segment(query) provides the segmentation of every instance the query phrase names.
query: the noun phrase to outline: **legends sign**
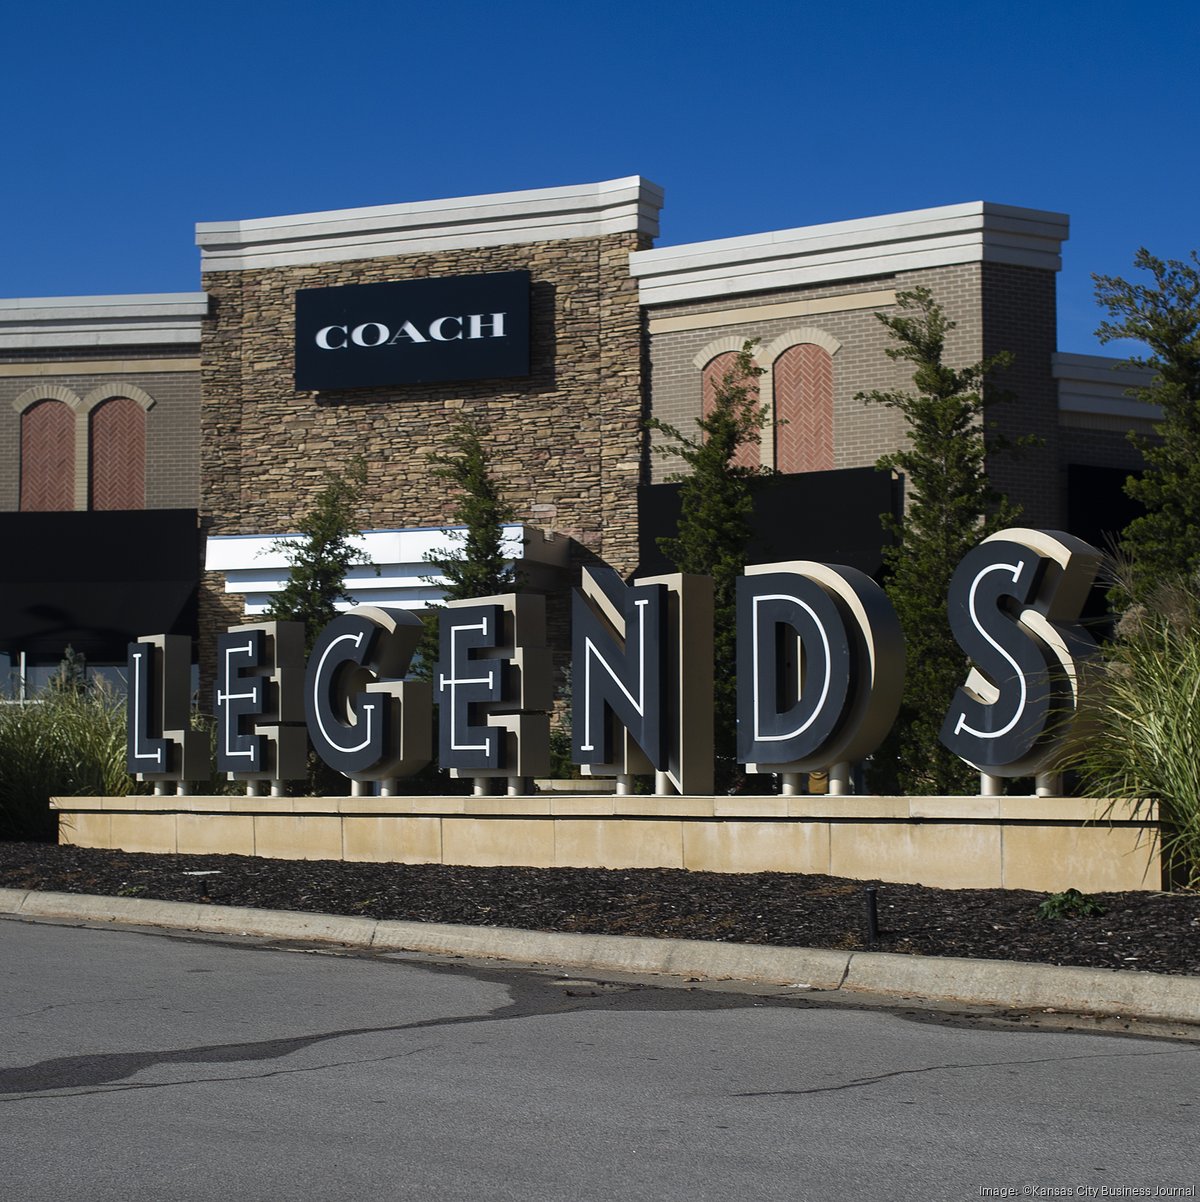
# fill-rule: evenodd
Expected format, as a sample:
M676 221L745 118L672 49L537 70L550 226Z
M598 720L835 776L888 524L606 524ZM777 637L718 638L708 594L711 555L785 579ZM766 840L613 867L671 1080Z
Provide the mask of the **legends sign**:
M525 377L530 371L530 274L526 270L468 276L407 280L296 291L295 387L299 390L328 391L459 380Z
M438 702L439 763L457 777L527 779L549 770L549 715L554 695L543 598L533 595L506 595L450 603L440 615L440 652L430 683L404 679L421 635L421 621L411 613L359 605L325 627L304 664L302 627L273 621L236 627L219 639L216 693L217 766L232 779L280 781L304 777L307 745L329 765L353 780L390 782L416 772L432 760L432 703ZM748 567L737 593L738 759L755 772L796 773L826 770L863 759L879 746L897 716L904 680L904 641L895 612L879 585L851 568L802 560ZM1081 670L1097 647L1077 620L1101 560L1092 546L1060 532L1011 528L985 540L965 557L949 584L950 627L972 666L943 719L941 739L956 754L989 775L1016 778L1054 770L1078 710ZM655 773L657 791L704 795L713 791L712 584L706 577L669 575L624 582L610 569L585 569L572 610L572 758L591 776ZM188 721L188 639L155 635L129 645L129 770L143 779L184 781L206 776L207 733L191 730Z

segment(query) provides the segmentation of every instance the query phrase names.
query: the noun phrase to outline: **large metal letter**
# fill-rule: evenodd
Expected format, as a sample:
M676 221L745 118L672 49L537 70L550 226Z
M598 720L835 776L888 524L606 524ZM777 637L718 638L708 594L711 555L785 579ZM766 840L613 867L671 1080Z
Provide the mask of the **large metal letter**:
M440 765L456 777L480 778L495 777L521 778L544 775L549 771L549 711L552 705L552 669L549 649L545 646L545 601L541 595L509 594L449 603L439 617L439 661L434 670L435 689L440 709L439 740Z
M963 687L958 689L942 727L941 741L953 752L988 775L1011 777L1051 772L1069 736L1077 708L1081 666L1097 655L1095 640L1076 622L1102 559L1098 550L1081 540L1061 532L1013 528L993 534L965 556L952 577L948 601L951 632L974 664Z
M302 695L304 628L299 622L269 622L234 627L219 637L215 709L217 724L217 768L232 779L280 781L305 777L307 744Z
M355 780L382 780L414 773L431 759L431 693L429 683L399 680L406 672L423 630L420 619L405 611L359 605L334 619L319 635L311 651L305 678L305 715L313 748L327 764Z
M882 590L869 577L853 568L803 561L750 566L738 584L738 756L751 772L804 773L862 759L880 745L898 712L904 677L904 642L899 620Z
M140 780L162 782L207 779L210 771L206 733L191 729L191 638L181 635L142 636L128 646L127 769Z
M663 700L665 691L667 590L663 584L637 584L627 588L612 568L584 568L581 589L574 590L572 611L573 685L572 719L573 759L593 775L623 775L667 769L667 725L663 719Z

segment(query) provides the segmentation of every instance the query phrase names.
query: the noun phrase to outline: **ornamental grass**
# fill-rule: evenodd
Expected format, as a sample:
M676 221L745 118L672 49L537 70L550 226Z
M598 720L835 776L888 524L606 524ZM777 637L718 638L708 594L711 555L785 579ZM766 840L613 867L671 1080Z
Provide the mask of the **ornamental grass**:
M120 796L136 790L136 784L126 771L126 725L124 700L98 682L86 687L50 687L32 701L0 703L0 840L57 840L57 816L49 808L50 796Z
M1142 815L1155 804L1159 807L1163 856L1170 880L1187 888L1200 888L1200 594L1194 581L1161 585L1143 602L1130 605L1118 624L1094 681L1085 690L1083 737L1071 761L1087 795L1131 800Z

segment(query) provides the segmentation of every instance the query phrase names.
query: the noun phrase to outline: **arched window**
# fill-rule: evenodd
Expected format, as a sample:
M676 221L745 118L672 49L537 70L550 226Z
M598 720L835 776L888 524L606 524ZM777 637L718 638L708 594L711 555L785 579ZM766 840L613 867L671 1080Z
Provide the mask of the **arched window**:
M21 412L20 511L50 511L73 510L75 506L75 414L69 405L60 400L48 399L38 401Z
M834 465L833 414L833 364L829 351L811 342L787 347L773 363L774 413L779 424L776 429L776 469L785 473L798 473L833 469Z
M738 352L728 351L717 355L708 362L703 369L702 386L702 409L704 417L709 414L714 404L718 388L722 385L729 374L737 370ZM760 467L761 459L759 442L744 443L739 449L734 461L737 466L755 468Z
M137 401L127 397L112 397L95 406L89 415L90 479L89 508L96 510L118 510L141 509L145 508L145 410Z

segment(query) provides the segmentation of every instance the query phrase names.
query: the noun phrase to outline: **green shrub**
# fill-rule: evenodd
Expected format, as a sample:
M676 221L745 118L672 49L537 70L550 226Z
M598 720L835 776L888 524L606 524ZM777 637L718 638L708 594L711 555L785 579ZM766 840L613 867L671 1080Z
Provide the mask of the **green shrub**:
M33 702L0 704L0 840L57 840L57 816L48 809L49 797L58 795L117 796L140 790L125 770L126 752L125 702L104 688L49 688Z
M1191 888L1200 886L1200 597L1194 581L1160 585L1145 601L1131 606L1121 618L1096 679L1086 688L1081 712L1085 719L1084 734L1069 766L1079 771L1083 787L1089 795L1132 800L1142 814L1157 803L1162 827L1162 851L1170 879Z
M1073 888L1050 895L1037 907L1038 918L1049 920L1093 915L1098 916L1105 914L1105 908L1092 897Z

